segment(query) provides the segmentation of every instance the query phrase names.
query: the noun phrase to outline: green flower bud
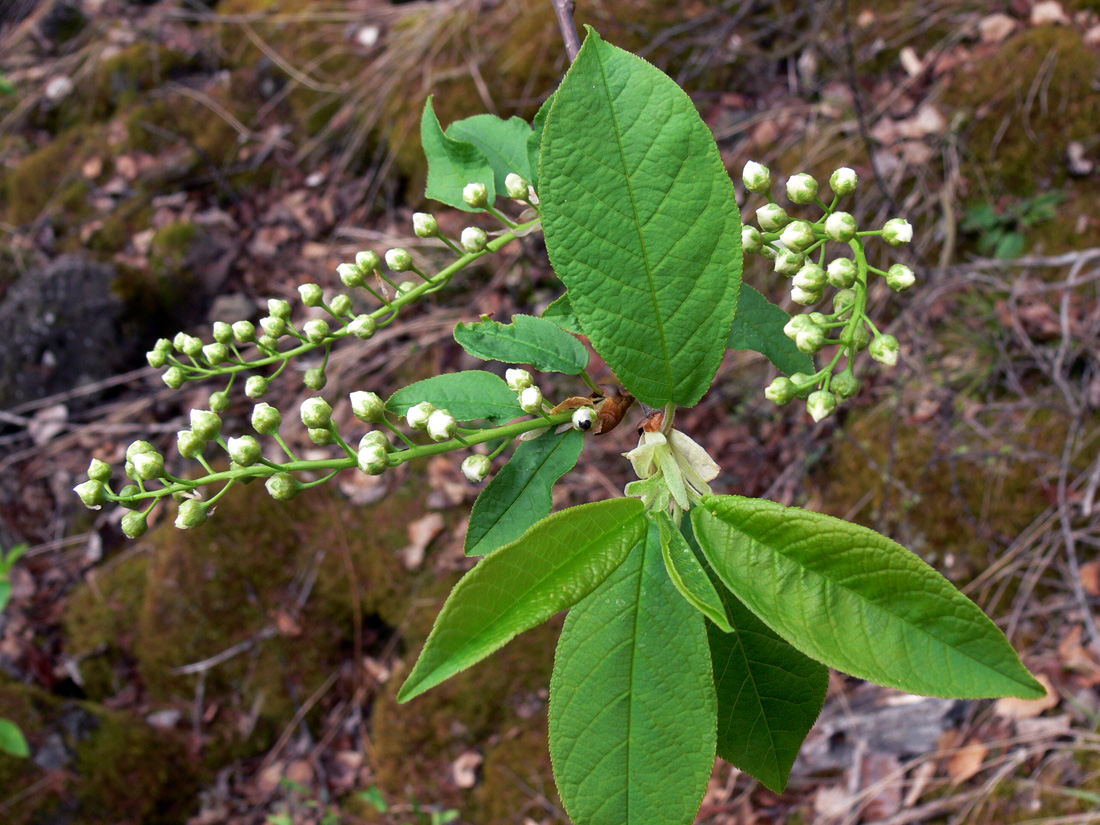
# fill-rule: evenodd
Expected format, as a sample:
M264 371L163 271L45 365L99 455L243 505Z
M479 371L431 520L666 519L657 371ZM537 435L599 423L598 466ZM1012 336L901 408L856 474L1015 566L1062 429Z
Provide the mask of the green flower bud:
M277 316L269 315L260 319L260 325L265 334L272 338L277 339L286 333L287 327L286 320Z
M427 427L428 421L432 413L436 412L436 407L429 402L421 402L410 407L406 413L406 420L409 427L415 430L424 431Z
M850 213L837 211L831 214L826 218L824 230L826 237L833 241L848 242L854 238L858 229L856 221Z
M365 276L378 269L381 262L379 256L373 250L365 250L357 253L355 259L355 264Z
M469 206L475 208L483 208L488 206L488 196L486 184L476 182L467 184L464 188L462 195L464 203Z
M860 386L860 382L852 372L846 371L833 376L831 383L831 389L840 401L848 400L857 394Z
M357 265L349 263L341 263L337 268L337 273L342 283L349 288L354 288L363 286L366 281L364 273Z
M175 526L179 529L192 529L201 526L207 521L208 503L195 499L188 498L180 504L175 522Z
M169 387L173 389L179 389L187 380L184 370L178 366L174 366L169 368L163 373L162 378L163 382Z
M813 263L808 263L798 270L793 279L792 284L795 287L810 291L819 291L823 289L827 282L827 278L825 270L818 265Z
M357 464L360 470L369 475L380 475L388 468L389 464L386 450L378 444L367 444L359 449L357 453Z
M811 306L821 301L823 297L823 290L806 290L796 286L791 288L791 299L796 303L805 306Z
M139 453L133 457L132 462L136 480L149 481L163 478L165 467L164 457L158 453Z
M107 463L97 458L93 458L90 463L87 473L89 479L105 483L109 482L112 474L111 466Z
M373 430L366 433L359 441L358 448L360 450L370 445L376 445L388 453L392 447L388 437L382 432L378 430Z
M770 244L765 242L759 251L760 255L769 260L775 260L779 250Z
M279 352L279 343L278 338L266 334L261 336L257 340L257 345L266 350L273 352Z
M251 418L252 425L257 432L264 435L275 435L279 430L282 423L282 416L278 409L265 402L255 405Z
M857 300L857 293L852 289L844 289L839 291L834 295L833 302L833 306L834 312L840 320L845 320L850 317Z
M785 276L790 277L797 273L805 263L805 256L800 252L790 249L784 247L779 250L775 259L774 268L777 273Z
M306 370L303 378L303 382L306 387L314 391L319 391L325 387L327 383L327 377L325 371L320 367L314 367Z
M769 203L756 210L756 218L760 228L766 232L776 232L781 230L789 221L789 217L784 209L776 204Z
M218 391L210 395L209 404L211 411L219 414L225 412L228 408L230 404L230 399L229 394L225 391Z
M248 343L256 340L255 324L243 319L232 324L233 335L237 342L242 343Z
M488 241L488 237L484 230L477 227L466 227L462 232L460 238L460 244L468 253L475 253L483 251L486 247Z
M300 407L300 416L304 425L309 429L327 428L331 421L332 407L321 397L312 397L304 400Z
M224 344L218 343L206 344L202 349L203 358L211 364L216 366L229 360L230 356L230 351Z
M801 373L794 373L790 375L790 379L796 398L806 398L816 385L816 380L811 376Z
M351 315L353 308L352 300L347 294L339 294L334 296L330 303L329 308L334 315L338 317L346 317Z
M901 292L908 289L914 285L916 280L915 274L911 268L902 264L894 264L888 270L885 277L886 282L894 291Z
M826 271L828 280L831 285L840 289L850 288L855 284L858 274L858 267L851 258L838 258L829 263Z
M91 509L98 509L105 502L105 486L101 481L89 480L80 484L73 488L85 506Z
M206 446L206 440L201 438L191 430L182 430L177 433L177 446L179 454L184 458L189 459L195 459L202 453Z
M128 512L121 518L121 528L123 532L128 538L133 539L139 538L146 533L148 526L146 515L142 512Z
M295 498L299 491L300 484L295 477L287 473L280 473L269 477L265 483L265 487L271 497L276 500L281 501L289 501Z
M215 342L228 346L233 342L234 336L233 329L231 325L225 322L217 321L212 325L212 333Z
M581 407L574 412L571 423L574 429L582 431L590 431L597 419L597 415L594 409L587 407Z
M323 301L323 290L318 284L312 283L307 283L299 286L298 289L301 300L304 305L308 307L317 307L322 305Z
M813 327L800 331L795 338L795 343L798 350L807 354L816 354L824 346L826 338L824 330L818 327Z
M238 437L230 437L227 442L228 452L233 462L243 467L248 467L257 463L262 457L262 448L258 441L250 435L246 435Z
M168 357L163 351L156 349L146 352L146 359L149 365L155 369L159 369L165 366L168 361Z
M203 351L203 345L201 339L193 336L185 336L183 344L183 353L195 359L202 357Z
M133 510L142 505L142 500L134 498L142 493L140 489L136 484L126 484L119 492L119 504L128 509Z
M527 370L520 368L508 368L505 373L505 380L509 388L513 391L518 393L528 387L532 386L532 376Z
M405 249L399 248L393 248L386 251L385 256L386 263L389 268L396 272L404 272L412 269L413 263L411 256Z
M255 375L250 377L246 380L245 387L245 395L250 398L256 399L261 398L267 393L270 385L269 379L263 376Z
M780 235L780 242L789 248L800 252L804 251L818 241L813 227L808 221L800 220L795 220L786 225Z
M759 253L763 245L763 239L761 233L757 228L750 225L745 225L742 229L742 248L745 253Z
M192 431L201 438L208 441L217 437L221 430L222 423L220 417L212 411L196 410L192 410L190 414L190 422Z
M382 399L375 392L357 391L349 394L353 413L358 419L366 423L380 423L384 417L385 405Z
M847 167L841 167L833 172L829 179L830 187L834 194L841 197L849 195L853 193L857 187L858 183L858 177L855 171Z
M285 322L289 321L291 317L291 306L288 301L281 299L268 299L268 312L270 316L281 319Z
M765 397L770 401L780 406L788 404L795 396L795 387L792 381L788 378L784 376L779 376L771 382L764 392Z
M126 460L132 461L135 456L142 453L157 453L156 449L150 442L138 440L133 442L128 446L125 454Z
M860 352L867 348L871 340L871 335L865 324L861 323L853 329L846 327L841 331L840 340L843 345L853 347L856 352Z
M321 428L308 428L307 431L308 436L313 443L318 446L328 446L335 442L333 434L329 429Z
M871 355L875 360L888 366L892 366L896 365L900 351L900 347L897 339L893 335L883 334L874 339L869 346L869 351Z
M487 455L479 454L474 454L465 458L461 465L461 470L464 476L472 483L481 483L487 478L491 471L492 461Z
M756 193L763 194L769 192L771 184L770 170L761 164L750 160L745 164L742 175L743 182L747 190Z
M883 228L883 232L882 236L885 241L892 246L897 247L910 243L913 237L913 229L910 223L906 220L902 218L895 218L887 221Z
M794 204L806 205L814 202L818 193L818 183L812 176L806 173L800 173L792 176L787 180L786 189L788 197Z
M158 339L153 348L158 351L166 355L170 354L173 349L172 341L166 338Z
M181 353L184 351L184 347L188 337L186 333L181 331L176 333L172 340L172 346L174 350Z
M837 406L837 400L833 393L825 390L819 390L810 394L807 400L807 409L815 422L820 421L834 412Z
M303 332L308 340L312 343L317 344L324 342L330 331L330 326L326 320L318 318L306 321L303 327Z
M372 316L364 314L358 316L349 324L348 329L351 334L360 339L365 340L370 339L375 333L377 329L377 323Z
M415 281L407 280L399 284L396 293L396 298L402 298L408 295L415 290L418 285Z
M429 238L438 236L440 231L437 219L432 214L421 212L415 212L413 215L413 226L416 236L422 238Z
M793 341L799 332L818 326L810 317L804 314L798 314L791 317L785 325L783 329L785 335Z
M505 181L505 188L507 193L510 198L518 200L527 200L529 196L529 184L524 178L516 173L512 172L507 175Z
M535 414L541 409L543 398L541 391L537 386L531 386L524 389L520 392L518 397L519 405L524 412L530 414Z
M455 417L445 410L438 409L429 416L426 429L429 436L433 441L441 442L453 438L457 431L457 423Z

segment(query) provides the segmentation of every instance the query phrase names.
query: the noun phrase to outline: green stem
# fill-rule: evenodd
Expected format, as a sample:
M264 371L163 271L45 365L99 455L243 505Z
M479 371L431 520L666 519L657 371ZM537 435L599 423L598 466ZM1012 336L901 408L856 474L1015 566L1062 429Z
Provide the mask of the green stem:
M596 394L603 395L603 391L599 388L586 370L582 370L581 376L589 388Z

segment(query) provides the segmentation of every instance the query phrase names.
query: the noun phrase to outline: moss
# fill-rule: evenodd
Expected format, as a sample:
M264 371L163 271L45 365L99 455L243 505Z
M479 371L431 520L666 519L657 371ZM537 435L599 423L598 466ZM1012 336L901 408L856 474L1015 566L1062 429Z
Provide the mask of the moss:
M28 154L12 167L0 175L0 217L13 224L22 225L35 220L48 208L56 217L60 226L68 226L86 217L91 210L87 202L88 184L82 178L80 169L90 150L100 138L98 130L78 130L74 129L59 136L39 149Z
M546 795L550 804L558 804L548 748L545 711L526 722L526 727L509 730L501 742L487 747L481 771L482 779L475 792L476 811L471 813L469 820L490 825L504 825L520 821L525 814L537 821L537 814L542 812L537 794Z
M4 812L8 825L25 825L55 821L78 825L91 825L108 821L174 825L186 821L197 787L197 776L178 737L157 731L93 703L65 701L26 685L0 683L0 708L21 727L31 745L33 754L40 755L44 748L65 754L67 769L58 773L57 781L28 794ZM42 770L29 760L16 760L0 755L0 785L7 799L41 781Z
M67 126L105 120L119 110L135 102L147 93L160 87L169 81L201 68L197 60L179 51L158 44L145 42L135 44L104 60L61 108L60 121Z

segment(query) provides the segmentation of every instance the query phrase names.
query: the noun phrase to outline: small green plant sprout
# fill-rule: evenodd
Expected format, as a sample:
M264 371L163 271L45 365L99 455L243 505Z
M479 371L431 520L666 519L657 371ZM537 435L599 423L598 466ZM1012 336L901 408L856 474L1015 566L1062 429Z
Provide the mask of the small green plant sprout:
M29 745L21 731L15 723L8 719L0 717L0 754L6 754L13 757L26 758L30 755ZM28 547L25 543L13 547L6 552L0 547L0 613L5 609L10 600L12 590L10 580L10 574L16 563L26 552Z
M1065 200L1065 194L1058 189L1013 202L1003 209L997 209L993 203L984 203L968 209L961 224L962 232L977 236L977 247L980 254L1006 260L1018 258L1025 250L1028 231L1038 224L1056 219L1056 207Z
M178 440L179 455L202 466L194 478L175 477L151 445L139 441L128 450L123 486L114 487L110 467L95 461L78 492L88 505L118 504L130 509L122 528L140 536L152 507L179 498L177 526L191 530L216 517L216 503L237 484L261 478L272 496L284 501L345 471L377 475L428 456L457 452L466 478L484 485L471 511L464 550L478 561L452 590L397 696L405 703L490 655L516 636L567 609L550 687L549 748L560 798L575 825L689 825L698 812L717 754L779 792L823 703L830 667L901 690L946 697L1038 697L1045 694L995 623L917 555L872 530L811 511L718 492L723 475L701 436L675 428L677 408L694 406L709 391L727 348L758 350L784 372L765 392L777 404L804 398L810 415L821 420L859 390L852 363L862 349L887 366L898 361L899 344L867 318L868 279L881 276L895 291L911 287L916 277L903 263L884 271L869 266L864 245L872 239L903 247L914 230L902 217L865 230L840 205L858 189L856 172L841 168L830 176L831 202L809 174L792 175L785 188L792 212L772 200L772 172L757 162L744 166L744 187L765 198L753 225L742 226L736 193L711 133L680 86L652 65L589 32L581 50L532 123L482 114L441 127L428 99L420 135L428 160L427 197L500 226L449 238L426 212L413 219L417 236L439 238L456 257L436 273L427 271L406 250L364 251L337 270L344 287L375 307L358 315L316 287L302 289L303 303L329 313L325 326L302 324L286 302L273 301L257 329L243 322L212 330L225 352L187 334L160 341L148 357L171 386L214 378L256 400L249 432L228 436L216 403L194 412ZM259 399L296 356L327 353L348 337L369 338L414 303L454 282L465 267L534 230L542 230L550 262L565 289L543 314L457 324L453 339L471 355L504 364L504 379L487 369L435 375L389 394L368 386L342 398L315 393L296 410L281 411ZM578 461L587 441L619 425L636 399L644 414L638 446L625 454L637 477L621 496L552 512L552 488ZM743 252L764 255L791 284L791 297L808 311L792 317L742 281ZM282 434L299 425L330 457L298 458ZM598 385L588 373L589 354L582 337L601 355L616 380ZM347 404L355 424L342 430L333 410ZM556 390L573 376L573 393Z

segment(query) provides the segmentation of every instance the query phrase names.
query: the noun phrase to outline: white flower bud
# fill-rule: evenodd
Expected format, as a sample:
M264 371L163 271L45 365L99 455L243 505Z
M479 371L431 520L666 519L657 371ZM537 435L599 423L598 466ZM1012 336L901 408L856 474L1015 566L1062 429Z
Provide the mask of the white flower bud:
M421 212L417 212L413 214L413 223L414 233L421 238L429 238L438 236L440 231L437 219L432 214Z
M303 377L303 382L306 387L314 391L320 391L327 385L327 376L323 369L319 367L314 367L306 370Z
M73 488L85 506L91 509L99 509L106 499L105 494L105 486L103 482L94 480L89 480L80 484Z
M264 334L257 339L257 345L261 348L271 352L279 352L279 342L278 338L270 335Z
M159 369L165 366L168 361L168 355L158 349L154 349L146 352L146 358L149 365L155 369Z
M574 429L582 431L587 431L591 430L597 419L597 414L595 410L589 407L581 407L576 410L572 417L572 425Z
M276 500L281 501L289 501L296 497L299 491L299 483L295 477L287 473L281 473L271 476L265 483L265 487L271 497Z
M770 189L771 183L770 170L761 164L750 160L745 164L742 175L743 182L747 190L756 193L762 194L767 193Z
M803 205L814 203L817 196L819 187L817 181L810 175L806 173L800 173L790 177L787 182L786 189L788 197L793 203Z
M306 427L312 429L327 428L331 420L332 408L322 397L312 397L304 400L300 406L300 416L303 423Z
M526 200L529 196L529 187L528 183L523 177L516 173L512 172L507 175L505 179L505 188L509 197L518 200Z
M159 338L154 346L154 349L166 355L170 354L173 349L172 341L165 338Z
M220 417L212 411L192 409L190 413L190 422L192 431L199 437L205 440L211 440L217 437L221 430L222 422Z
M260 318L260 325L266 335L276 339L282 336L286 331L286 322L283 318L271 315Z
M399 284L396 291L396 298L402 298L408 295L420 285L416 282L408 280Z
M841 167L833 172L829 179L830 187L834 194L842 197L853 193L857 187L858 183L858 177L856 173L853 169L846 167Z
M255 340L256 337L254 324L246 320L234 322L232 328L234 337L238 343L247 343Z
M369 475L379 475L387 469L389 464L386 450L378 444L367 444L359 449L357 453L357 464L360 470Z
M468 184L464 187L462 196L464 203L473 208L483 208L488 206L488 197L487 188L484 183L475 182Z
M742 248L745 253L756 253L760 251L763 245L763 239L761 233L757 228L750 225L745 225L742 229L741 242L742 240Z
M795 339L796 347L802 352L808 354L816 354L824 345L826 337L825 331L818 327L813 327L799 331Z
M220 343L212 343L203 346L202 350L203 358L211 364L216 366L229 360L230 354L228 347Z
M860 382L852 372L846 371L833 376L830 387L840 401L848 400L853 397L858 393Z
M468 480L473 483L481 483L487 478L491 471L491 467L492 463L488 456L481 454L474 454L465 458L461 465L461 471Z
M883 334L874 339L869 346L869 353L875 360L888 366L895 366L899 357L900 347L898 341L893 335Z
M229 324L221 321L216 321L212 327L212 334L215 341L216 342L227 346L233 342L233 329Z
M827 217L825 223L825 235L831 240L841 242L847 242L853 239L858 229L855 219L849 212L834 212Z
M202 438L192 431L193 430L182 430L177 432L177 448L181 457L188 459L194 459L201 455L206 445L206 439Z
M358 447L359 451L372 444L378 446L388 453L392 446L387 436L382 432L378 430L373 430L366 433L360 440Z
M183 352L187 355L193 358L197 358L201 357L203 350L202 340L194 336L186 335L183 341Z
M360 420L366 423L378 423L383 420L385 407L384 402L375 392L356 391L351 393L349 397L354 415Z
M915 274L911 268L903 264L894 264L888 270L885 277L887 284L895 291L900 292L908 289L914 285L916 280Z
M804 314L798 314L791 317L785 325L783 329L785 335L793 341L797 338L798 333L807 329L815 327L816 325L811 318Z
M307 435L312 443L318 446L328 446L335 442L332 432L325 428L307 428Z
M337 273L342 283L349 288L354 288L363 286L366 281L365 275L358 265L350 263L342 263L337 266Z
M827 282L826 272L818 265L813 263L807 263L797 271L792 281L793 286L809 291L819 291L823 289Z
M158 453L139 453L133 457L132 461L135 474L135 480L150 481L163 477L165 467L164 458Z
M266 377L255 375L257 376L251 376L246 380L245 387L245 395L250 398L256 399L261 398L266 394L269 388L270 382Z
M833 286L842 289L851 288L856 281L858 274L858 267L851 258L838 258L829 263L826 271L829 283Z
M426 429L429 436L433 441L441 442L453 438L457 431L457 423L455 418L447 411L442 409L438 409L429 416Z
M347 294L338 294L332 298L329 308L334 315L338 317L345 317L350 315L352 311L352 300Z
M188 498L183 501L180 505L174 525L179 529L192 529L201 526L206 522L208 506L205 502Z
M509 388L513 391L518 393L524 389L532 385L532 376L527 370L520 368L508 368L505 373L505 380Z
M814 244L817 240L813 227L808 221L797 220L788 224L782 231L779 238L780 242L789 248L800 252L804 251Z
M411 256L404 248L393 248L386 251L385 256L386 263L389 268L396 272L404 272L412 269L413 263Z
M790 378L795 397L806 398L810 392L816 384L816 379L812 376L801 373L791 373Z
M460 237L460 243L464 250L470 253L475 253L483 251L487 245L488 239L487 235L484 230L473 226L464 228Z
M524 412L530 414L538 413L542 405L543 397L540 389L536 386L525 387L520 393L518 399L519 405Z
M758 253L765 258L774 261L778 253L778 249L768 243L764 243Z
M282 416L279 410L264 401L255 406L251 418L252 425L257 432L264 435L275 435L279 430L282 423Z
M833 413L837 406L837 401L833 393L825 390L818 390L810 394L807 400L807 409L815 422L820 421Z
M372 250L365 250L357 253L355 257L355 264L360 270L362 274L368 275L379 268L381 261L377 253Z
M107 463L97 458L93 458L90 463L87 473L90 480L99 481L104 483L109 482L112 474L111 466Z
M805 256L800 252L783 247L777 253L774 263L774 269L776 273L791 277L801 269L805 263Z
M776 204L769 203L756 210L756 218L760 228L766 232L776 232L781 230L789 221L789 217L784 209Z
M320 306L323 302L323 290L318 284L312 283L307 283L299 286L298 289L302 302L305 306L312 307Z
M421 402L410 407L406 413L406 420L409 427L415 430L423 431L427 428L428 422L431 415L436 411L436 407L429 402Z
M134 539L139 538L146 533L148 527L147 518L143 512L128 512L122 517L120 525L123 532L128 538Z
M788 404L795 396L795 389L791 380L784 376L779 376L771 382L764 392L765 397L770 401L780 406Z
M849 318L857 300L857 293L852 289L844 289L839 291L834 295L833 302L833 310L839 320L845 320Z
M820 290L807 290L797 287L792 287L791 294L792 300L799 305L810 306L821 301L824 293Z
M268 299L268 311L270 316L280 319L284 321L289 321L291 317L291 306L288 301L281 299Z
M230 437L227 442L228 452L232 460L243 467L248 467L258 462L262 456L261 446L255 438L249 435L238 437Z
M363 340L371 338L375 333L377 329L377 323L372 316L364 314L358 316L349 323L348 329L351 334Z
M328 337L330 330L330 326L324 319L316 318L305 322L303 326L303 332L305 336L311 343L318 344L322 343Z
M887 221L883 228L883 239L892 246L897 247L910 243L913 237L913 230L912 226L906 219L900 218L895 218Z

